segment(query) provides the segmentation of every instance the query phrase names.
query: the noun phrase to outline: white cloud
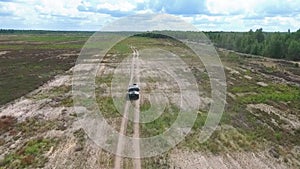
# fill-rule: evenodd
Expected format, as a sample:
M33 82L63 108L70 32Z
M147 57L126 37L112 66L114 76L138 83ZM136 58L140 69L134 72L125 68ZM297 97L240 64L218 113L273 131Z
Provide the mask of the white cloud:
M81 1L82 0L72 0L72 3L69 2L71 1L66 0L54 1L44 0L40 0L39 2L35 4L35 9L40 13L56 15L70 16L72 17L76 16L80 16L80 14L77 9L77 6L80 5Z
M97 5L97 9L106 9L114 11L130 11L134 9L136 7L132 4L127 2L121 2L117 4L105 3Z
M213 14L237 14L251 12L259 3L260 5L260 1L256 0L249 0L245 1L235 0L208 0L206 1L207 9Z
M187 22L195 24L202 30L222 30L245 31L262 27L264 30L275 31L285 31L289 28L293 31L300 29L300 1L296 0L249 0L245 1L235 0L207 0L203 1L199 0L175 0L171 1L163 0L74 0L61 0L57 1L49 0L16 0L7 2L0 1L0 20L2 28L37 29L85 29L92 29L97 30L106 23L124 16L135 14L152 14L157 12L174 14L180 17Z

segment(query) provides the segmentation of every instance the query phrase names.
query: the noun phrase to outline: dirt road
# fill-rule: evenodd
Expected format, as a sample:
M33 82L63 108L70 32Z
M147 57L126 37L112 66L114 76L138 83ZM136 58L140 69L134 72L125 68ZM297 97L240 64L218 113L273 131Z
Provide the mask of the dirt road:
M120 133L122 135L126 135L126 131L128 123L129 107L132 102L134 106L134 130L133 137L135 138L139 138L139 121L140 105L140 101L139 99L136 101L126 101L126 104L125 104L123 116L121 124ZM140 82L139 73L139 69L138 56L139 54L137 50L133 47L131 48L133 52L132 56L131 69L129 85L131 85L133 82L139 84ZM120 155L124 149L125 142L124 137L119 137L115 159L114 166L115 169L120 169L122 166L122 158ZM135 157L139 157L140 155L140 145L138 139L135 139L133 143L133 148L135 152ZM135 158L133 161L135 169L141 169L141 162L139 158Z

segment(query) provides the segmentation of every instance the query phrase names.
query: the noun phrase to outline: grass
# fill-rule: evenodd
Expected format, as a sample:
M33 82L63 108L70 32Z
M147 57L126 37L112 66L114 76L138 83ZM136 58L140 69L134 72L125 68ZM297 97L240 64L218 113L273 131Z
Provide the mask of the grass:
M108 75L103 75L96 77L95 81L96 87L97 87L104 83L106 84L108 88L110 88L113 77L113 74L106 74Z
M285 123L279 118L274 115L270 115L266 113L259 110L255 110L254 114L259 114L259 116L255 116L249 113L245 114L247 127L245 126L238 126L246 137L250 140L259 142L260 141L267 140L275 144L283 146L285 146L287 150L290 146L295 145L299 145L298 139L300 133L297 133L297 129L293 132L290 131L280 126L279 127L273 124L271 121L273 119L280 125Z
M143 102L143 104L141 104L140 109L141 113L142 112L149 110L151 106L150 101L147 99L146 98Z
M101 77L96 77L95 82L96 87L95 91L96 95L96 100L100 111L105 118L112 118L119 117L120 115L118 112L117 108L115 107L113 98L110 96L103 96L107 91L110 87L113 78L113 74L108 74L104 75L99 76ZM103 88L103 86L101 87L102 84L106 84Z
M4 104L10 101L20 97L35 89L49 80L53 78L56 74L61 74L73 66L75 62L76 57L71 57L57 58L56 56L60 53L65 53L65 51L32 51L34 52L26 51L17 52L13 52L9 54L10 58L1 57L0 60L0 98L0 105Z
M14 51L23 50L68 50L66 49L73 50L80 50L83 46L83 44L47 44L31 45L25 44L27 45L5 45L5 44L0 46L0 50L16 50Z
M72 107L74 105L73 102L73 98L70 96L67 97L62 100L61 99L60 105L63 106L68 107Z
M34 117L32 118L28 118L23 122L17 124L15 130L18 132L16 133L21 132L23 137L30 137L34 136L38 133L43 133L47 131L52 129L56 129L57 127L57 121L47 120L43 120L36 118L38 117Z
M8 130L6 130L12 138L13 140L17 140L21 137L24 138L28 138L33 137L39 134L44 133L50 130L65 130L64 124L62 121L54 120L47 120L41 119L37 117L30 117L32 118L27 118L23 121L15 124ZM69 123L67 122L66 122L67 124Z
M198 131L186 137L185 141L179 145L179 148L183 148L184 149L188 148L188 150L196 152L209 152L215 154L217 154L225 152L231 152L238 151L241 149L244 151L250 151L252 147L251 146L246 138L235 130L236 129L226 129L222 128L213 132L211 136L206 142L202 143L198 142L199 136L199 132L201 131Z
M55 101L56 102L55 105L58 106L72 107L73 105L73 98L72 98L70 93L71 91L71 86L67 86L63 85L64 86L55 87L51 89L48 91L34 95L35 96L29 97L35 100L50 99Z
M46 49L50 50L57 49L75 49L80 50L88 39L90 35L91 34L84 34L80 35L79 32L77 35L73 33L59 33L55 34L45 34L41 35L37 34L28 34L13 36L15 35L1 35L0 40L1 40L5 42L10 42L9 44L5 44L5 43L0 46L0 50L22 50L35 49L33 50L42 49ZM15 41L15 45L14 43L10 43Z
M108 53L121 54L131 54L132 52L129 46L133 46L140 50L147 49L155 48L159 48L174 53L182 58L183 60L188 59L189 62L191 58L197 58L193 51L192 51L186 46L181 42L174 39L168 38L158 38L138 37L134 36L123 40L114 46ZM191 63L188 64L192 64L192 61Z
M109 52L109 53L120 54L131 54L132 52L132 50L131 50L129 45L128 44L123 42L124 43L119 43L112 48Z
M76 55L80 51L85 41L89 38L88 34L74 33L59 33L53 34L41 34L43 35L36 34L6 35L1 35L0 38L3 44L1 44L0 49L1 50L10 52L0 57L0 106L22 96L35 89L49 80L53 78L56 74L61 74L68 70L74 65L77 58ZM56 57L61 54L74 54L69 56Z
M77 139L77 147L75 151L79 151L83 149L86 139L85 135L86 137L86 135L85 131L81 128L81 129L75 131L73 134Z
M277 107L278 103L283 104L287 104L291 110L296 111L300 110L298 104L297 104L300 100L300 88L295 85L279 83L272 83L258 72L247 69L246 71L240 71L241 75L238 75L241 77L234 77L238 80L229 80L235 84L228 86L228 91L233 94L238 95L236 100L228 99L229 104L228 105L229 107L237 104L242 105L263 103L272 105L281 109L283 107ZM252 81L244 78L241 79L239 78L245 76L243 75L248 75L252 77ZM257 84L257 82L264 82L269 85L264 87ZM234 75L227 74L227 79ZM255 68L256 65L251 65ZM236 110L233 111L236 112Z
M50 90L43 93L41 93L37 94L31 97L34 99L38 100L47 99L45 98L51 99L59 97L66 94L67 92L68 94L71 90L71 86L66 86L65 85L61 86L55 87L51 89Z
M263 103L270 104L270 102L274 103L283 102L289 105L291 109L298 111L297 104L300 100L300 89L296 86L292 85L272 83L265 87L260 86L256 84L257 79L261 81L260 77L255 74L251 74L248 70L244 74L253 76L253 81L245 80L240 80L228 88L229 92L236 94L241 92L245 95L238 96L236 100L229 99L227 100L228 104L222 117L220 124L220 126L227 125L232 126L237 129L220 129L215 131L209 139L209 140L201 144L198 140L200 131L199 127L203 126L207 117L207 113L202 113L197 118L191 133L186 138L184 142L180 143L178 148L187 149L191 151L198 151L202 152L204 151L211 152L215 154L226 152L241 151L249 151L264 150L267 144L286 146L288 151L292 145L298 145L297 140L299 136L296 131L292 132L274 125L271 120L274 119L280 125L285 123L279 117L262 112L258 112L254 113L260 115L258 118L246 110L246 105L251 103L254 104Z
M42 138L38 138L29 141L21 148L15 152L9 154L5 156L4 160L1 162L0 167L7 168L39 168L44 167L44 165L47 161L47 157L43 155L52 147L55 146L58 142L57 140L53 139Z
M101 113L105 118L112 118L119 117L120 115L113 102L113 101L112 97L98 97L96 98L97 100L98 106Z
M83 36L85 35L80 35L72 34L74 35L62 34L52 34L38 35L30 34L28 35L24 35L12 36L8 38L13 41L18 41L35 42L60 42L77 41L85 41L88 39L89 35Z
M11 116L1 116L0 119L0 134L2 134L10 130L16 125L17 121L17 119L15 117Z
M148 123L144 123L139 126L141 126L140 129L141 137L149 137L161 134L173 124L176 119L179 112L179 108L174 105L168 105L165 109L164 111L159 118L153 121ZM150 111L149 113L151 113Z
M232 52L225 53L218 51L220 52L218 52L223 62L227 62L233 64L231 63L238 64L244 64L245 62L245 60L246 58L237 54L238 53Z
M168 153L164 153L164 154L154 157L148 158L143 159L142 162L142 168L153 169L169 169L171 167L170 164L169 155Z
M234 82L234 85L228 87L229 92L235 94L244 94L236 97L236 100L229 99L226 111L231 113L231 121L229 124L233 125L246 139L250 145L250 149L251 151L260 150L264 150L269 145L280 145L286 147L287 152L293 145L298 145L297 138L299 138L299 134L287 130L282 127L286 122L282 120L279 116L260 111L261 110L252 110L253 114L246 110L246 106L249 104L258 104L262 103L276 107L283 111L289 111L277 106L277 104L287 104L289 108L287 109L298 112L299 108L297 106L300 100L300 91L299 87L293 85L277 83L268 83L268 86L263 87L256 84L257 81L266 82L266 79L261 77L259 74L246 71L245 74L253 77L253 80L241 80ZM247 150L249 146L247 146L242 150ZM278 126L274 124L273 120L279 125Z
M253 94L248 94L244 96L239 97L239 102L243 104L256 103L267 103L268 101L281 102L279 101L287 102L291 102L291 101L296 103L300 101L300 90L298 87L290 85L282 84L270 84L266 87L262 87L257 85L249 85L245 86L242 84L243 85L235 86L230 89L229 90L234 93L242 93L253 92Z
M250 94L238 97L236 101L230 101L230 106L226 107L226 111L230 112L231 119L229 124L236 128L244 137L246 141L246 146L241 146L243 150L251 150L249 151L264 150L270 146L282 146L286 148L284 150L280 150L281 154L279 155L285 156L295 145L299 145L298 139L300 134L296 131L291 131L283 127L287 123L278 116L274 114L269 114L256 109L252 110L253 114L246 110L246 105L252 103L256 104L263 103L270 105L286 101L291 104L288 109L297 111L299 110L296 106L299 101L299 99L296 93L300 90L294 86L273 83L266 87L256 86L257 85L241 86L236 86L232 88L235 92L256 92L259 94ZM274 97L274 93L279 96L281 97ZM254 99L249 100L245 100L251 97ZM279 126L275 125L274 122L275 121ZM292 95L293 97L288 96Z
M215 154L231 151L240 151L238 150L250 151L252 147L251 140L249 140L240 133L237 129L231 128L227 128L224 126L232 124L232 113L224 112L221 119L220 124L216 130L212 134L210 138L206 142L201 143L199 139L202 128L207 120L208 112L203 112L198 115L191 132L187 136L184 141L179 144L178 147L180 149L188 149L189 151L200 152L209 152Z

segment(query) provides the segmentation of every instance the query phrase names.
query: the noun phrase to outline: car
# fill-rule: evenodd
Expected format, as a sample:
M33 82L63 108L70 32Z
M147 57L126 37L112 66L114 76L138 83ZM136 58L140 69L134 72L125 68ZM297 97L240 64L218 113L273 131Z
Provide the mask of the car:
M134 85L130 85L128 89L127 95L129 100L137 100L139 99L139 95L140 89L138 85L136 84L132 84Z

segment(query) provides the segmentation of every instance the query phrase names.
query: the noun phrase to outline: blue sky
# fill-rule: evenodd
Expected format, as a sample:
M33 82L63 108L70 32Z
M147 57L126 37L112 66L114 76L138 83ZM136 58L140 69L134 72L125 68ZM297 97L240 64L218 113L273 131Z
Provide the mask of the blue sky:
M202 31L247 31L251 29L255 30L262 27L266 31L286 31L290 28L292 32L300 29L300 0L202 0L115 0L0 0L0 28L19 29L36 29L59 30L99 30L104 26L120 18L136 14L149 14L162 13L171 14L179 17L185 21L192 24Z

